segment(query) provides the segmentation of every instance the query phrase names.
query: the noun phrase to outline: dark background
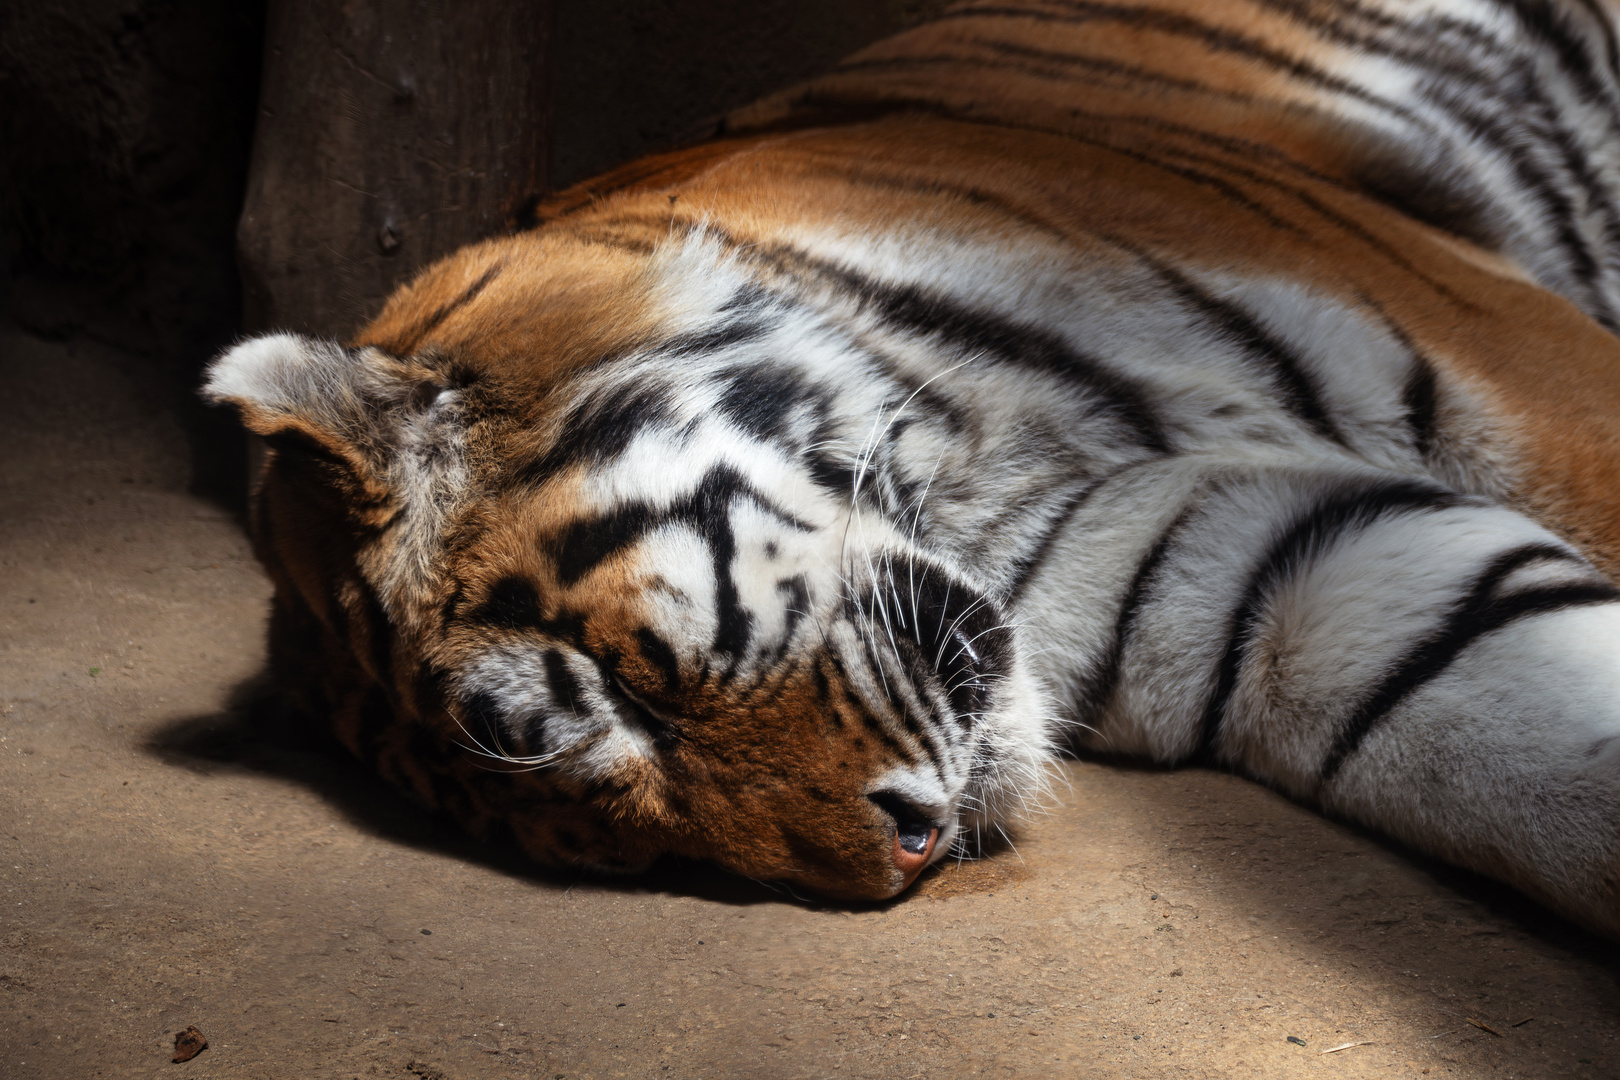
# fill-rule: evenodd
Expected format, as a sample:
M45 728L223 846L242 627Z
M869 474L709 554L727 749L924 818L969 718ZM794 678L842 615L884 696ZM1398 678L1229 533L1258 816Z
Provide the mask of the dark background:
M466 242L516 227L542 191L568 185L651 149L693 139L726 110L823 69L845 54L940 9L940 0L221 0L0 0L0 299L12 319L43 337L93 336L136 354L182 413L193 450L193 488L220 500L240 502L246 473L242 440L230 419L200 405L194 390L206 360L243 331L285 327L343 337L373 314L388 291L422 266Z

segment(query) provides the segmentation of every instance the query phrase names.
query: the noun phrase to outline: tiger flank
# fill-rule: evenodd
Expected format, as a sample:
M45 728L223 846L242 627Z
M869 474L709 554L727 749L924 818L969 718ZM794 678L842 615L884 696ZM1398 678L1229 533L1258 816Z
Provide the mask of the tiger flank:
M424 271L348 344L274 333L238 345L213 364L207 387L271 447L255 498L256 550L275 581L271 668L291 707L318 718L385 778L484 837L506 831L543 863L632 872L671 852L845 899L896 896L930 863L1004 832L1039 801L1053 754L1104 752L1236 770L1333 815L1512 884L1599 933L1620 937L1620 187L1620 65L1611 10L1598 0L1001 0L971 4L857 54L827 75L732 115L710 141L643 160L551 199L539 229L474 245Z

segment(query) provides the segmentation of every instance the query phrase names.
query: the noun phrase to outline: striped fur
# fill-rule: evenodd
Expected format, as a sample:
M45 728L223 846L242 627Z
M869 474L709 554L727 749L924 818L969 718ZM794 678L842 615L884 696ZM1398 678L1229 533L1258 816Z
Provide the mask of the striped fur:
M635 163L551 200L538 230L473 246L422 273L347 347L278 334L242 344L216 362L208 386L274 448L258 496L256 542L278 585L271 655L289 695L389 778L483 834L501 827L543 861L632 870L669 851L843 896L893 896L928 861L1008 825L1041 794L1044 760L1064 748L1237 769L1332 813L1515 884L1593 928L1620 935L1620 368L1620 86L1612 15L1595 0L984 0L862 52L823 78L730 116L709 142Z

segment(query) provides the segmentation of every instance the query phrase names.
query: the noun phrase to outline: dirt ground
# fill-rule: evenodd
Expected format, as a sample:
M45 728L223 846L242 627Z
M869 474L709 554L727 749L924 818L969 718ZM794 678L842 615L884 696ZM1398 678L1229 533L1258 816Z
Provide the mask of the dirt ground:
M1246 781L1206 771L1158 772L1093 761L1064 764L1060 800L997 858L934 870L900 902L874 909L827 908L701 867L677 866L625 882L556 878L467 843L329 753L265 741L233 706L261 666L267 587L232 516L186 495L184 440L135 361L90 342L51 343L0 331L0 371L8 404L0 496L0 1078L346 1078L869 1077L1620 1077L1620 951L1490 883L1445 869L1313 815ZM210 1046L189 1063L170 1063L175 1031L199 1027Z

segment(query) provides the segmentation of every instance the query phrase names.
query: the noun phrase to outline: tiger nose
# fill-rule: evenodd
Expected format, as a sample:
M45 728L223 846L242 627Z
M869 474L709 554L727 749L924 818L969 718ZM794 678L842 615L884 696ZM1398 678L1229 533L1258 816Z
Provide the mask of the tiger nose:
M908 823L902 825L894 838L893 861L904 877L904 888L909 886L929 863L939 836L939 828L924 823Z
M893 865L901 872L903 879L902 890L910 885L930 861L939 838L939 828L929 820L929 815L906 799L891 792L877 792L867 797L891 818L895 826L892 854Z

